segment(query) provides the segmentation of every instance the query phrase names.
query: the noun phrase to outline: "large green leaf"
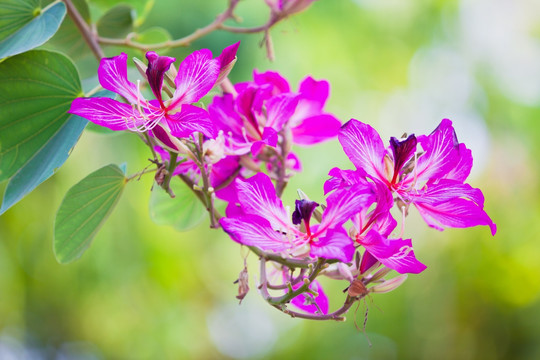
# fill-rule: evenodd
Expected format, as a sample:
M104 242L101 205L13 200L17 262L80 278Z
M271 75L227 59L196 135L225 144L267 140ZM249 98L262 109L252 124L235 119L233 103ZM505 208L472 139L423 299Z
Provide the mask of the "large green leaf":
M130 5L121 4L114 7L104 14L97 22L97 29L100 36L115 38L122 38L133 31L133 25L136 15L135 11Z
M172 199L160 186L154 185L151 195L149 204L150 216L153 221L160 225L169 225L180 231L185 231L190 229L202 222L206 215L206 210L200 201L186 185L177 176L171 179L170 186L176 196Z
M78 140L87 123L87 120L72 114L55 135L51 137L44 147L39 150L32 159L21 168L10 180L6 188L1 208L0 209L0 216L12 206L33 190L40 184L54 174L57 169L62 166L67 159L71 150Z
M3 213L55 173L56 170L62 166L67 159L73 147L78 140L88 121L75 115L71 115L68 119L61 127L57 133L51 137L44 147L39 150L30 161L19 170L10 180L6 188L2 204L0 210L0 215ZM100 96L114 97L114 93L104 90L95 94L94 97L102 97Z
M76 70L72 62L62 54L39 50L35 50L9 58L0 64L0 181L10 178L31 161L51 140L63 127L70 117L67 111L75 98L82 95L81 84Z
M127 181L124 173L117 165L111 164L92 173L71 188L67 193L61 204L56 217L54 229L54 242L53 246L55 255L58 261L63 264L73 261L79 258L90 245L91 241L112 211L120 196Z
M50 6L42 10L39 7L39 1L10 0L0 2L0 39L0 58L11 56L25 52L43 44L55 34L63 20L66 13L66 8L64 3L60 2L54 3Z

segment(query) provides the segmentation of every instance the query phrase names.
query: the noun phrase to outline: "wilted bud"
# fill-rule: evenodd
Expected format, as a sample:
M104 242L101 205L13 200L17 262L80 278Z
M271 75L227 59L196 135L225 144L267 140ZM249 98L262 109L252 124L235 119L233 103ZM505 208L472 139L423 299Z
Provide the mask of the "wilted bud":
M407 278L407 274L403 274L403 275L398 276L389 280L385 280L382 284L378 284L370 288L369 291L373 293L384 293L389 292L395 289L401 285Z
M249 280L248 271L246 266L244 266L244 267L240 273L238 279L233 283L238 283L238 295L235 297L240 300L240 304L249 291Z

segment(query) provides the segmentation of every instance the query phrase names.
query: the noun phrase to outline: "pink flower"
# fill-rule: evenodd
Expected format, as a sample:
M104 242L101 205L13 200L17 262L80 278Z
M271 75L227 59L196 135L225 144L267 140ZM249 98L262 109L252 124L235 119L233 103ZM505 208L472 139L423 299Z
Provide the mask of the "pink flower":
M99 125L104 126L116 131L126 130L137 131L144 131L151 130L159 125L172 135L178 137L185 137L196 131L201 132L210 137L214 137L215 131L214 126L210 120L207 111L192 105L208 93L217 82L219 77L230 70L230 64L233 63L238 43L227 47L218 58L213 59L210 51L206 49L199 50L191 54L180 64L175 81L175 88L173 96L169 99L165 100L162 95L162 91L164 75L176 59L165 56L160 56L153 52L147 52L148 67L146 71L147 80L156 99L146 100L140 91L140 84L135 85L127 79L127 55L123 53L115 57L102 59L98 71L99 83L106 89L112 91L123 97L129 104L107 98L78 98L74 100L69 112L85 118Z
M291 92L288 82L277 73L271 71L263 73L254 72L254 81L236 84L235 88L236 94L227 94L215 97L209 107L210 116L218 128L224 132L226 141L227 153L241 155L251 152L256 156L265 145L275 147L280 136L290 136L294 144L309 145L330 139L337 135L341 124L339 120L332 115L324 112L324 106L329 94L329 85L325 80L317 81L309 77L303 80L297 93Z
M427 267L416 259L410 239L389 239L390 235L396 227L397 223L390 214L390 210L394 202L392 195L381 182L372 183L367 181L356 172L351 170L342 170L335 168L329 172L334 177L324 185L326 192L336 190L334 197L341 193L348 192L356 184L362 184L366 187L371 187L373 195L368 200L366 206L362 207L352 218L353 229L349 232L355 240L355 244L365 249L359 273L363 273L378 262L402 274L407 273L420 273Z
M274 187L269 177L262 172L244 181L236 179L237 194L240 208L233 212L229 211L226 218L222 218L220 222L223 228L231 237L235 241L248 246L255 246L265 251L275 252L294 257L302 257L308 255L314 258L336 259L346 262L351 260L354 252L353 242L342 225L367 202L369 195L363 187L359 186L354 187L343 196L330 196L327 200L327 206L322 215L321 224L311 224L312 213L318 204L309 200L297 200L295 209L291 220L281 201L276 195Z
M450 120L446 119L429 135L416 137L412 135L404 139L391 138L389 148L385 148L379 135L371 126L352 119L340 131L339 140L346 154L356 167L356 177L367 178L382 184L396 199L401 206L408 207L411 203L416 207L428 225L440 230L446 227L469 227L479 225L488 225L494 235L496 231L496 226L483 209L484 199L481 191L472 187L464 182L469 175L472 164L472 155L465 145L459 143ZM326 186L333 189L345 180L339 175ZM425 152L417 153L418 142Z

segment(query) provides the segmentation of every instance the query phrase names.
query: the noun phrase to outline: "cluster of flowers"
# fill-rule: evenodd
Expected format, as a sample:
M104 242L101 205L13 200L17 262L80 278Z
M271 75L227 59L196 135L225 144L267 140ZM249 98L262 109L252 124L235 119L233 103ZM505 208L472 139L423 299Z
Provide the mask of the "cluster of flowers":
M253 81L231 85L226 78L236 60L237 43L228 47L216 58L206 49L194 52L183 61L177 71L172 64L176 59L147 52L148 67L141 69L156 99L148 100L142 95L140 81L135 84L127 80L127 55L122 55L101 60L98 75L103 87L121 96L121 101L108 98L78 98L73 102L70 112L113 130L135 131L144 134L143 140L162 158L155 163L170 171L165 175L185 177L195 190L205 193L203 199L212 219L216 216L222 228L234 241L247 246L261 257L261 293L270 304L291 315L322 319L338 318L354 302L372 292L387 292L400 285L407 275L384 280L391 269L401 274L422 272L426 267L416 259L410 239L403 239L403 220L400 235L393 235L398 223L391 213L392 207L404 220L412 203L427 224L437 229L487 225L495 235L496 227L484 210L484 200L481 191L465 183L472 166L472 152L458 141L450 120L444 119L431 134L390 139L389 146L385 146L379 135L371 126L353 119L344 124L323 109L329 94L329 83L308 77L301 82L297 91L292 91L287 80L275 72L254 73ZM291 149L293 145L311 145L337 137L356 170L331 169L324 187L325 205L315 202L302 193L292 212L282 204L280 197L290 176L301 170L301 162ZM348 280L351 285L342 308L329 314L328 299L316 278L320 275ZM214 96L207 110L194 104L220 83L224 94ZM229 202L225 217L220 217L212 206L215 197ZM245 271L241 272L239 299L244 296L249 288ZM268 290L284 292L283 296L271 296ZM289 302L303 312L286 309ZM166 187L167 183L156 176L158 184ZM274 266L267 276L267 261Z

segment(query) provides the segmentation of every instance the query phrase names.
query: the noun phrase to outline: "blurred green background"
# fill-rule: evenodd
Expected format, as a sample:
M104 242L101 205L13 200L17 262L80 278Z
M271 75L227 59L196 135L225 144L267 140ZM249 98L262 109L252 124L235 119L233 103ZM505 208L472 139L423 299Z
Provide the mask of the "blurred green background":
M326 108L344 121L352 117L371 124L386 138L406 133L429 133L445 117L453 119L459 138L472 149L476 165L468 182L484 191L487 211L499 227L494 238L487 228L451 229L441 232L426 227L414 212L407 220L406 237L412 237L417 257L429 267L423 274L411 276L400 288L388 294L373 295L355 311L350 312L346 323L320 322L292 319L264 304L255 289L256 257L248 256L252 290L239 307L235 297L237 289L233 283L243 265L243 251L222 232L208 229L208 221L185 233L150 222L148 210L152 176L128 185L117 207L82 258L66 267L57 263L52 252L52 232L55 213L67 189L103 164L128 162L128 174L143 168L149 155L135 135L101 135L86 131L63 168L54 176L0 218L0 359L214 359L218 358L269 359L540 359L540 209L539 205L540 65L540 5L537 1L473 0L319 0L308 10L272 28L276 59L272 64L259 46L263 35L236 35L218 31L194 43L191 47L167 52L180 59L193 50L205 47L218 54L222 48L241 39L237 63L229 78L234 82L251 80L252 68L277 70L289 79L293 89L306 74L331 82L331 95ZM177 39L212 21L226 6L226 0L198 1L156 0L141 28L160 25ZM320 199L327 172L332 166L351 167L336 140L319 146L297 150L305 168L289 185L283 201L291 205L298 187L315 199ZM237 11L246 27L265 23L269 11L262 0L242 0ZM340 303L346 283L327 283L334 306ZM355 328L354 321L361 327L368 307L367 337ZM95 74L96 61L88 60L84 72ZM107 49L112 56L121 49Z

